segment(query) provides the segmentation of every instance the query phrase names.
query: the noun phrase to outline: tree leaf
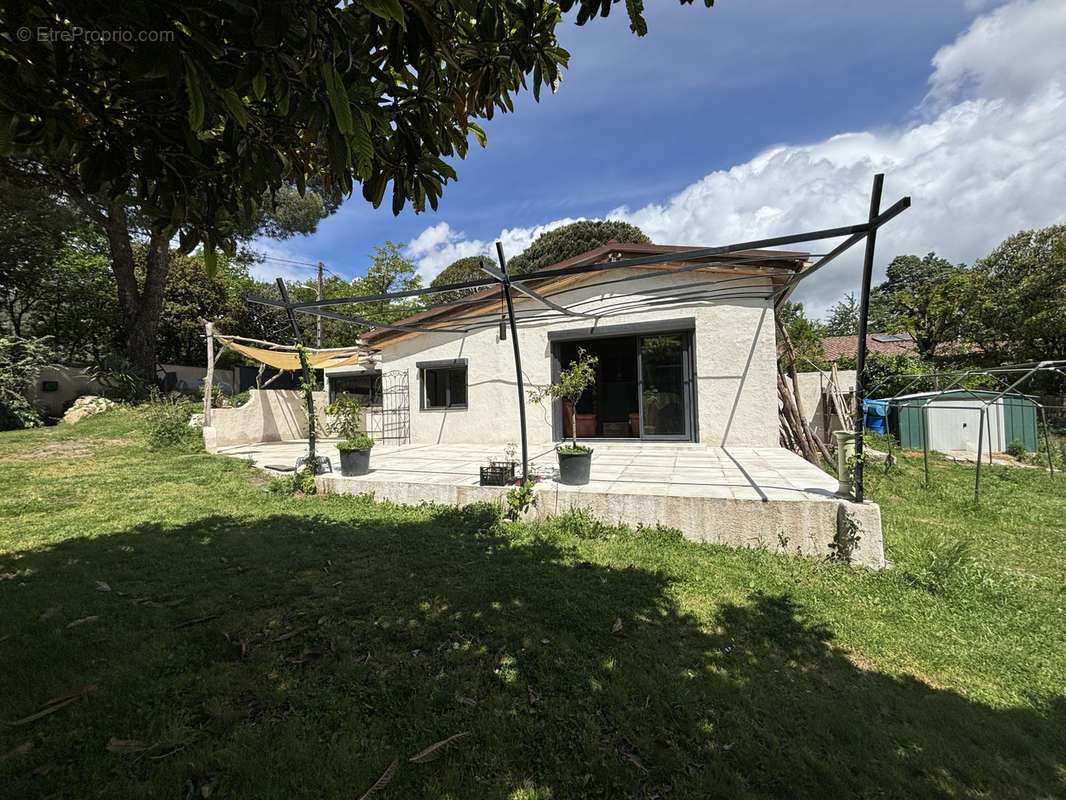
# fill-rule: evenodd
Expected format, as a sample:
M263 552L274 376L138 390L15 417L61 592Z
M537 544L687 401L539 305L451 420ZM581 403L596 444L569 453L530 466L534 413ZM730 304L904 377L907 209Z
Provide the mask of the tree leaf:
M204 121L205 113L203 90L198 71L193 63L186 60L185 78L186 92L189 102L188 117L190 128L195 131L201 130Z
M476 140L482 148L486 147L487 143L487 137L485 131L476 123L472 122L468 122L468 128L474 135Z
M353 133L353 120L348 96L339 74L332 63L324 62L321 67L322 76L326 85L329 101L340 132L346 135Z
M257 100L261 100L265 97L267 81L266 76L263 72L259 72L252 78L252 85L253 93Z
M243 129L247 127L248 117L247 108L241 99L233 89L226 89L221 92L221 97L229 112Z

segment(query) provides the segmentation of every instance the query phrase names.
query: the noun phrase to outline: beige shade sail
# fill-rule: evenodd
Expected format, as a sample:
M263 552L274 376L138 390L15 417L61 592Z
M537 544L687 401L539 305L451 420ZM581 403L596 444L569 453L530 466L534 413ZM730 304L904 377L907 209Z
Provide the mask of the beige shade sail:
M225 342L227 346L255 360L281 370L301 370L300 358L296 352L273 350L240 344L230 340ZM361 356L358 349L353 348L349 350L324 352L308 350L308 366L313 369L331 368L359 364Z

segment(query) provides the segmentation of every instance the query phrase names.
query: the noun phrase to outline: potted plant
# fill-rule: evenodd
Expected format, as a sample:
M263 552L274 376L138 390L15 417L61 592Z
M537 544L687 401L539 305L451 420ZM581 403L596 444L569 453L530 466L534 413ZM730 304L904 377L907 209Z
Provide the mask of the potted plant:
M370 452L375 443L364 431L360 430L362 409L358 401L346 395L340 395L333 402L326 406L327 424L330 433L343 439L337 445L342 475L348 477L366 475L369 471Z
M571 443L557 448L561 483L569 485L583 485L588 483L590 474L592 449L577 443L577 430L576 409L581 396L595 381L595 369L598 362L597 357L589 355L583 348L579 348L577 358L560 373L558 382L532 390L529 395L532 401L558 400L569 401L563 405L570 414Z

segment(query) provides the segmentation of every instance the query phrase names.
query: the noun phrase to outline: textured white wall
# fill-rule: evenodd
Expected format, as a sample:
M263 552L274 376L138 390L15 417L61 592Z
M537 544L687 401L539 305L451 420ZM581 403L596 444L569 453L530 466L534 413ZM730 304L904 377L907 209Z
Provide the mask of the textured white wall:
M654 290L684 291L684 284L715 280L723 291L740 291L742 287L769 287L768 279L757 277L739 281L733 275L692 272L669 276L641 270L610 271L610 279L639 274L641 279L605 287L577 286L551 299L576 310L600 313L607 309L610 314L599 321L551 314L550 321L519 324L519 341L527 389L551 381L551 352L547 332L691 317L696 319L694 339L700 441L713 446L776 446L778 437L773 310L770 300L732 299L712 303L705 301L649 306L671 294ZM411 393L411 431L413 443L509 442L520 439L512 343L500 340L498 325L470 333L421 333L383 344L381 370L408 370ZM468 359L468 408L420 411L421 382L416 362L461 358ZM528 402L526 398L529 441L551 442L551 413L548 407ZM534 305L523 298L515 301L520 308ZM585 281L604 279L604 274Z

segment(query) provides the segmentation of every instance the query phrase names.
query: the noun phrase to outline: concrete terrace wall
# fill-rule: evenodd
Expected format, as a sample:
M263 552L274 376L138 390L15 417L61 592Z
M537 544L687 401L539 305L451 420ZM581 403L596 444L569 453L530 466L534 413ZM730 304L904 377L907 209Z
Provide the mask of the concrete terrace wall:
M728 281L722 289L736 288L734 275L693 272L670 276L639 270L611 271L611 279L640 274L641 278L606 288L577 285L552 297L558 303L594 313L624 301L626 309L648 309L611 314L599 320L553 315L550 321L520 324L518 332L526 387L542 385L551 381L551 350L548 332L687 318L695 318L694 352L699 441L710 446L776 446L778 435L775 365L776 351L772 304L767 300L737 299L713 303L705 301L655 306L648 303L662 300L666 293L650 291L670 286L684 292L685 284L713 280ZM421 333L382 344L381 370L407 370L411 395L411 438L413 443L504 443L520 439L512 344L499 338L498 325L470 333ZM468 363L468 404L466 409L420 410L422 388L417 362L466 358ZM529 441L548 442L552 439L551 409L526 400ZM747 285L769 287L768 278L752 277ZM532 301L516 300L519 307L528 307Z
M223 447L261 442L300 440L307 438L306 407L300 392L296 390L250 390L250 400L239 408L212 409L212 425L204 428L205 449L212 453ZM328 401L324 392L314 392L314 398L318 433L321 438L326 438L324 407Z

